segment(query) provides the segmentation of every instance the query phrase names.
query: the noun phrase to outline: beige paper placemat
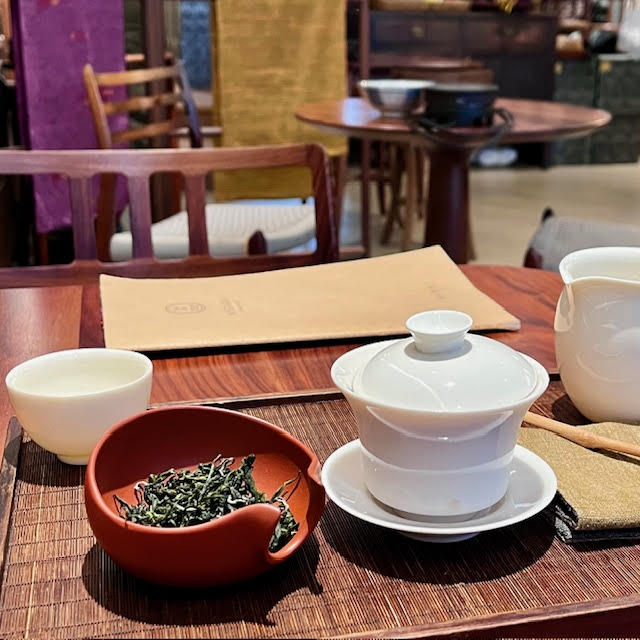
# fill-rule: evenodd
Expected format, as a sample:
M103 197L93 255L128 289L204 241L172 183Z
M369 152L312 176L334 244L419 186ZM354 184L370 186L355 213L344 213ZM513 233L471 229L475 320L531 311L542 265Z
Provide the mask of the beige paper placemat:
M100 286L106 346L147 351L182 348L210 347L393 335L406 333L405 322L410 315L424 310L445 308L465 311L474 318L474 329L519 329L520 321L491 299L477 290L439 246L388 256L251 274L191 279L132 279L101 275Z

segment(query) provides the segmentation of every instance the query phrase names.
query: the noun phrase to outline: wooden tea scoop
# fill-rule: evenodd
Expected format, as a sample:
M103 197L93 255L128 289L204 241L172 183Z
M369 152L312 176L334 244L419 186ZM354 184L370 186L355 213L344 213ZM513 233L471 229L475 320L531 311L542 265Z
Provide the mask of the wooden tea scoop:
M628 454L640 457L640 445L630 443L598 435L585 429L568 425L563 423L531 412L527 412L524 419L525 422L532 426L553 432L562 437L590 449L601 449Z

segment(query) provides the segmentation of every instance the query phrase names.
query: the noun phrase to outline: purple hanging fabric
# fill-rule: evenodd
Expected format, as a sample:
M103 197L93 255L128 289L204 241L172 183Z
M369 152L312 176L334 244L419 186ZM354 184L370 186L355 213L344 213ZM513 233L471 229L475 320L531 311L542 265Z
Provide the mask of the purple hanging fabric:
M86 0L15 0L11 3L14 14L14 40L17 80L22 86L18 95L23 141L31 149L68 149L97 148L97 139L82 76L83 66L89 61L97 72L124 70L124 28L123 5L122 1ZM36 232L43 233L69 226L71 222L69 196L66 181L54 176L39 176L34 181ZM115 131L128 128L127 115L117 115L111 122ZM107 99L121 99L126 97L124 88L116 88ZM120 186L117 201L121 208L126 200L126 191ZM94 196L97 196L97 181L94 181Z

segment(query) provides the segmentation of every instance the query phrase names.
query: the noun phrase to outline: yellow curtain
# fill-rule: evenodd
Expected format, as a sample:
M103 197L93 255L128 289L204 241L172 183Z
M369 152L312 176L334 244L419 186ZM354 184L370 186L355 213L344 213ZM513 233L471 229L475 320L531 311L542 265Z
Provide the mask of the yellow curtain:
M346 92L346 49L345 0L215 0L212 4L213 45L212 49L214 76L213 88L216 117L222 129L221 146L235 146L314 142L322 144L331 156L345 154L348 148L344 138L323 133L296 120L294 112L302 103L345 98ZM303 168L279 169L252 171L215 172L215 192L217 201L246 198L271 198L304 197L311 195L310 173Z

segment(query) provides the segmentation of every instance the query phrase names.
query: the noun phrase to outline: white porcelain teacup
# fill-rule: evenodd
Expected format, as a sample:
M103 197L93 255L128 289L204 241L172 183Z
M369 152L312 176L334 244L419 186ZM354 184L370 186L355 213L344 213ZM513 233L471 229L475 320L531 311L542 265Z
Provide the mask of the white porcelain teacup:
M86 464L94 447L107 429L123 419L147 409L151 390L153 366L149 358L137 352L115 349L90 348L54 352L28 360L12 369L6 376L6 386L17 417L25 430L37 444L56 455L63 462L77 465Z
M466 314L448 311L433 311L412 317L406 324L415 337L365 345L344 354L332 366L332 378L350 403L358 422L364 482L371 494L381 502L404 515L465 519L499 502L508 489L509 469L514 453L519 429L526 412L547 387L549 379L546 370L533 359L489 338L466 334L472 321Z

